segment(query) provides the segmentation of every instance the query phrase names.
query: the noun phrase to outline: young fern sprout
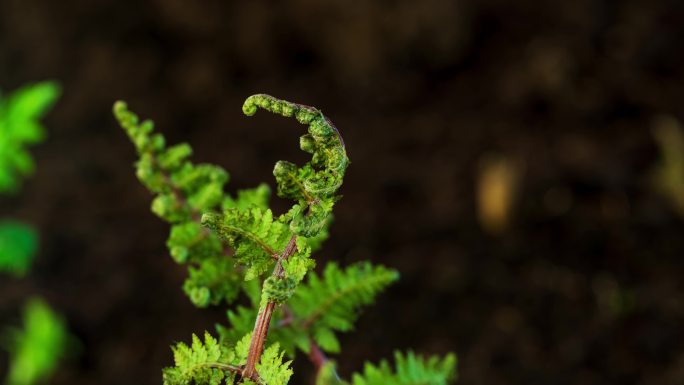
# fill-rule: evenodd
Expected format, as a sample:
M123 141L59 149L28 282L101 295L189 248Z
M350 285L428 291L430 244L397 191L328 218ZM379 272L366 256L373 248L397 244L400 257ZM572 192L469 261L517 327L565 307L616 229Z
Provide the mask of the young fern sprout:
M294 119L307 126L307 133L300 137L300 148L311 155L311 160L301 166L285 161L278 161L274 168L277 196L293 200L293 206L284 214L275 216L269 207L270 188L265 183L255 188L239 190L234 197L223 191L229 174L219 166L190 163L191 147L184 143L167 148L163 135L155 134L152 121L139 121L123 102L115 102L114 113L138 151L137 175L143 184L156 195L151 211L172 225L167 245L176 263L188 264L189 276L182 287L197 307L234 303L242 291L249 300L250 306L240 306L228 311L228 326L217 326L218 339L205 331L203 339L193 335L191 345L180 343L173 347L175 366L163 370L164 384L245 384L286 385L292 374L290 363L298 351L305 353L317 370L317 385L346 384L336 374L334 361L328 359L325 353L339 353L340 345L335 332L351 331L360 309L374 302L376 296L399 277L397 271L363 262L342 268L330 262L320 276L311 270L316 266L312 255L327 238L333 210L349 161L340 131L318 109L261 94L248 97L243 106L243 112L250 117L259 109ZM422 358L410 353L395 355L395 369L383 361L379 366L367 365L363 372L352 375L351 385L397 384L434 385L446 384L455 377L455 356Z

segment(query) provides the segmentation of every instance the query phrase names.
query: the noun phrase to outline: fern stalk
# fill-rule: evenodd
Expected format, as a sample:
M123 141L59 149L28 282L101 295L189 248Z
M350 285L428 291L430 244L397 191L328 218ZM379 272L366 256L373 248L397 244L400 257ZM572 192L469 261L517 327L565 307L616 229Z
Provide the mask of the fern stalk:
M253 379L259 375L255 371L256 364L260 359L264 349L264 344L268 333L273 312L277 303L269 300L263 310L259 312L255 323L246 364L242 374L245 377ZM274 270L272 276L278 278L283 278L284 272L282 262L288 259L296 250L296 236L293 234L285 249L279 256Z

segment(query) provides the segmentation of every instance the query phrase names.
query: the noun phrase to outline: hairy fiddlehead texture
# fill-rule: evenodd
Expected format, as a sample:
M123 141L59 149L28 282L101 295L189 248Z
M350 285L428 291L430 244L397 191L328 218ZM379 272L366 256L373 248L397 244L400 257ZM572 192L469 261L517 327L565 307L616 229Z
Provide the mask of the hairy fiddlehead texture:
M241 290L249 299L251 307L240 306L228 312L229 327L218 326L219 340L206 333L203 342L194 335L191 347L181 343L174 348L175 367L164 369L164 384L231 384L235 382L275 385L286 385L292 372L283 356L293 359L297 349L317 358L313 362L319 370L334 374L334 366L328 365L322 351L337 353L340 347L335 333L351 330L361 308L373 302L378 293L399 277L396 271L366 263L360 263L341 269L334 264L328 265L320 277L314 274L303 280L315 264L311 255L327 238L334 204L340 198L337 194L349 163L344 142L337 128L318 109L261 94L248 97L243 106L243 112L250 117L259 109L294 118L307 126L307 133L300 137L300 148L311 155L311 160L301 166L285 161L277 161L273 171L278 196L294 200L292 208L281 215L275 215L268 206L270 190L267 185L240 191L233 197L223 190L229 176L222 168L212 165L195 165L188 160L192 150L186 143L167 148L163 136L154 133L152 121L141 121L120 102L115 103L114 112L136 147L140 158L136 166L138 177L156 196L152 206L153 212L173 226L167 244L176 262L189 264L189 277L183 287L194 303L201 306L233 301ZM440 385L440 382L416 382L416 384ZM267 336L271 346L266 347Z
M279 196L292 199L298 202L291 212L290 228L296 234L308 237L316 236L326 224L336 199L336 193L342 184L343 178L349 162L341 135L334 125L318 109L277 99L268 95L261 94L250 96L243 105L243 112L249 116L254 115L259 108L287 117L294 117L298 122L308 125L308 133L300 138L300 149L312 155L311 161L300 167L288 161L277 161L273 173L277 182L277 191Z

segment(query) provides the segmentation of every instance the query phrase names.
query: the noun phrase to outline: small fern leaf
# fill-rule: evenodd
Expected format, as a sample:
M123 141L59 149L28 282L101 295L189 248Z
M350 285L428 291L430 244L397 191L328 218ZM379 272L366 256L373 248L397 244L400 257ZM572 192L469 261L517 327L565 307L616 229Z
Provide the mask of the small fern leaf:
M371 304L379 293L391 283L398 279L398 272L381 266L374 266L367 262L362 262L350 266L343 270L334 263L329 263L324 271L323 276L311 275L306 283L299 286L297 290L288 303L296 317L303 320L303 327L313 330L313 338L326 352L338 352L339 344L332 331L350 331L358 316L358 311L365 305Z
M280 350L279 346L277 343L266 348L262 354L260 362L256 366L256 370L265 385L286 385L293 373L292 369L290 367L291 361L283 362L284 352Z
M211 305L217 305L223 301L230 303L236 298L240 290L242 278L233 266L233 262L229 259L217 257L218 258L209 258L201 262L197 268L192 267L188 268L189 276L184 283L183 289L191 300L195 306L202 308Z
M376 366L366 362L363 373L355 373L352 377L352 385L446 385L452 383L456 377L456 356L453 354L449 354L442 358L435 356L427 358L416 355L410 351L407 353L395 352L395 369L391 368L387 361L383 361Z
M189 346L181 342L172 348L174 356L175 367L163 369L163 381L165 385L176 385L203 384L218 385L225 381L232 380L237 369L231 362L235 357L234 353L221 347L216 340L209 333L205 333L203 342L194 333L192 339L192 344Z
M223 214L207 213L202 216L202 224L215 232L235 250L235 257L239 263L247 267L245 279L249 280L262 275L272 266L280 251L284 249L291 235L287 226L274 220L270 209L263 210L253 205L252 209L241 211L233 208L226 210Z
M269 199L270 201L271 189L267 184L263 183L254 188L238 190L235 198L228 196L225 197L222 203L223 210L234 208L240 210L245 210L255 206L263 210L268 209Z

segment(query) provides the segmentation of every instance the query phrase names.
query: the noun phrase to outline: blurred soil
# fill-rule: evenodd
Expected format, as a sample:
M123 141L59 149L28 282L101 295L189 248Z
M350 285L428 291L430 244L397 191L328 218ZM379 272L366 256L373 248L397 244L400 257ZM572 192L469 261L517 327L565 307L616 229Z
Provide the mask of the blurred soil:
M341 129L352 161L330 241L317 258L347 263L365 258L400 269L403 279L363 315L355 332L344 336L340 371L347 374L400 348L426 353L458 352L461 384L681 384L684 380L684 223L666 199L653 189L649 176L660 158L649 128L660 114L684 119L684 3L677 1L414 1L225 1L1 0L0 5L0 88L7 91L32 80L57 79L64 85L64 96L46 120L50 140L34 149L39 169L20 196L2 199L1 215L24 219L38 227L42 236L40 256L30 277L24 280L0 280L0 318L3 324L18 322L19 308L28 295L42 295L62 313L82 345L53 378L51 384L159 384L161 367L171 365L170 345L225 320L223 309L195 310L179 289L186 272L169 258L164 243L169 228L149 212L150 196L133 176L134 151L110 115L113 100L124 99L143 116L153 118L171 142L186 140L195 148L195 160L219 163L231 172L230 191L272 180L271 168L276 159L305 160L297 147L301 126L266 114L246 119L239 108L246 95L261 92L320 107ZM485 159L508 159L517 171L506 225L488 233L478 222L476 184ZM297 383L309 383L310 369L304 357L296 363Z

